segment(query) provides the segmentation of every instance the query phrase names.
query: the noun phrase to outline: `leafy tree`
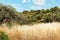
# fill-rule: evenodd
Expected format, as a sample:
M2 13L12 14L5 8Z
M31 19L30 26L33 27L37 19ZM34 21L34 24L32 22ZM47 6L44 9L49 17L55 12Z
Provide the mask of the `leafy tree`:
M0 7L0 23L12 22L14 21L12 20L16 20L17 14L16 15L16 10L10 6L6 5L8 6L4 5L1 4Z
M32 10L28 11L29 10L25 10L22 12L18 12L14 9L16 8L10 7L12 6L0 4L0 24L4 23L8 23L8 25L15 24L15 23L18 24L30 24L35 23L46 22L44 23L49 22L60 22L60 8L59 8L56 6L49 9L36 10Z

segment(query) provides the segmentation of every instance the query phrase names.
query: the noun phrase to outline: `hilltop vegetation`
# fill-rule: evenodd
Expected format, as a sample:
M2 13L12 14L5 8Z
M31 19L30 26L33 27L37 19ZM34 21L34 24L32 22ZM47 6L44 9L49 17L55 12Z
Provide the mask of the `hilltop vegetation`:
M0 25L0 40L32 40L33 39L33 40L60 40L60 36L59 35L60 35L60 23L57 23L60 22L60 8L57 7L56 5L55 7L49 9L46 9L46 10L45 9L42 9L42 10L30 10L30 11L24 10L23 12L17 12L15 8L11 7L10 5L3 5L3 4L0 4L0 24L7 24L8 26L2 26ZM8 26L13 25L9 30ZM27 24L36 24L31 26ZM56 22L56 23L50 23L50 22ZM19 25L15 25L15 24L19 24ZM38 23L41 23L41 24L38 24ZM44 24L44 23L47 23L47 24ZM36 23L37 23L37 24ZM22 25L22 26L21 25Z
M60 22L60 8L59 8L56 6L52 8L48 9L44 10L46 9L38 10L31 10L29 11L25 10L22 12L17 12L16 9L8 5L6 5L0 4L0 24L6 23L15 24L22 24L20 25L26 24L30 24L39 23L43 23L56 22Z

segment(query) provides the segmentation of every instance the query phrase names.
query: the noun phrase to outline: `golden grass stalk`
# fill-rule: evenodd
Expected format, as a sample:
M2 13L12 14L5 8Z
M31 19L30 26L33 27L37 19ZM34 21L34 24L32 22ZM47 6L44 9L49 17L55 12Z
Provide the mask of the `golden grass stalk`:
M0 31L4 32L8 35L9 39L10 40L60 40L60 23L45 23L47 24L42 23L41 24L37 24L30 26L32 25L25 25L21 26L19 25L17 26L15 25L11 28L10 29L6 27L0 27Z

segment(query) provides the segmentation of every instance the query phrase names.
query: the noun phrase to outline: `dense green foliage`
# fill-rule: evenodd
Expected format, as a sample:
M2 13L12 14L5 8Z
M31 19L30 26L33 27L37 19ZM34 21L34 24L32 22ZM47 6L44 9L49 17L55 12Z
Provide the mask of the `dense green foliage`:
M16 10L10 6L6 5L8 6L1 4L0 5L0 24L5 23L12 23L12 25L15 21L16 22L18 15L16 14Z
M32 24L37 23L41 23L45 22L43 23L54 22L60 22L60 8L59 8L56 6L52 8L48 9L44 10L46 9L38 10L31 10L29 11L25 10L22 12L18 12L13 8L11 6L7 6L7 5L0 4L0 23L3 24L1 23L6 23L15 24L13 23L22 24Z
M9 40L7 35L2 32L0 32L0 40Z

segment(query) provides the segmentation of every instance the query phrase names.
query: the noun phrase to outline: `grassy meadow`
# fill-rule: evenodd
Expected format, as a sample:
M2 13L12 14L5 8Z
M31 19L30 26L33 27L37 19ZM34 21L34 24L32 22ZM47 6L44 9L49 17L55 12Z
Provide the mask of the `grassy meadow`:
M10 28L3 26L4 27L0 27L0 31L3 32L8 35L9 40L60 40L60 23L56 22L52 22L54 23L41 23L33 25L21 25L23 26L19 25L14 25L14 26Z

